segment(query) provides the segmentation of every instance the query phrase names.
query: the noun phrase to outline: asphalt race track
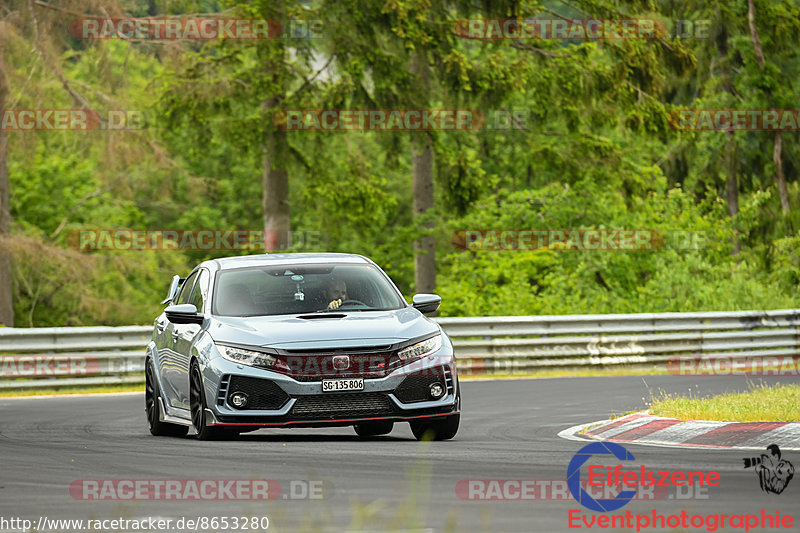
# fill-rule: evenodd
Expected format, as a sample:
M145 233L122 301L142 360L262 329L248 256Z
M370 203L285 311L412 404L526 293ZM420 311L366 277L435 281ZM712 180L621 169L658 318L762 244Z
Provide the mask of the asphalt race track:
M472 531L489 532L568 531L568 510L581 509L584 516L600 516L582 507L574 499L511 501L472 501L459 498L455 488L461 479L513 479L564 480L571 457L584 445L556 436L563 428L642 408L651 390L707 394L748 388L745 377L649 376L643 377L577 378L464 382L461 429L453 442L420 443L414 440L407 424L398 424L390 435L366 441L358 439L350 428L324 429L261 430L231 442L199 442L192 438L157 438L150 435L145 421L143 394L66 398L0 399L0 517L32 519L102 519L230 517L269 517L269 531ZM742 458L759 454L734 450L675 449L630 445L625 447L649 470L717 470L721 476L720 486L708 487L706 494L668 494L656 501L632 501L618 512L657 513L735 514L779 511L800 519L800 471L781 495L762 493L755 472L743 468ZM271 501L222 500L218 501L132 500L86 501L69 489L85 480L266 479L279 481L282 491ZM800 468L800 454L786 452L783 456ZM764 379L784 383L797 378ZM5 524L0 530L20 531Z

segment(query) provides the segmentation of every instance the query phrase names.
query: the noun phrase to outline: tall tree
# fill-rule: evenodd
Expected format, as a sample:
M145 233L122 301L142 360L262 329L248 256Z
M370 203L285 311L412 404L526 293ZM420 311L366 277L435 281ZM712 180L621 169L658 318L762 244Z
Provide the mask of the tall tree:
M191 156L204 156L193 146L209 144L215 136L238 152L231 162L240 166L242 160L259 167L261 180L261 215L268 250L287 247L291 228L290 197L290 157L293 151L285 132L278 128L274 119L277 113L291 106L302 107L303 100L313 87L310 66L313 60L313 39L293 38L288 22L298 23L297 15L310 16L307 10L293 3L268 1L246 2L233 1L225 2L231 7L227 15L274 21L284 25L282 34L275 39L213 42L196 51L187 52L175 70L168 77L161 96L161 106L181 132L177 140L192 147Z
M9 200L9 180L7 160L7 132L0 126L0 323L10 327L14 326L12 263L10 253L3 245L5 239L9 236L11 218ZM9 90L8 79L5 61L5 45L8 30L6 21L0 21L0 113L5 111Z
M267 250L284 249L289 245L289 237L291 228L289 175L287 167L288 151L288 143L285 131L269 126L265 133L263 166L262 171L262 212L265 235L265 246ZM262 112L274 115L280 105L284 105L287 90L286 45L280 40L263 50L263 75L268 79L269 95L262 103ZM281 19L285 19L285 11L281 3L277 13Z
M423 221L420 226L429 231L434 227L434 222L430 217L429 211L434 208L434 181L433 168L434 158L431 135L427 132L420 132L412 136L412 167L413 213L416 221ZM436 269L435 240L432 235L423 234L414 241L415 288L418 293L434 293L436 286ZM410 68L413 77L422 89L422 97L418 103L420 108L427 108L430 95L430 76L427 56L424 49L412 53Z
M782 209L785 214L791 211L788 192L783 167L783 140L782 133L779 131L774 133L772 159L775 170L775 179L778 189ZM748 0L748 14L747 16L750 35L755 55L759 69L763 71L766 62L757 26L754 0ZM768 96L771 96L771 91L767 87L765 91Z
M366 106L388 109L428 109L435 105L450 108L451 104L467 102L464 92L480 93L462 82L469 67L459 48L467 45L454 34L459 4L431 3L425 0L362 0L347 6L335 1L326 2L322 10L335 22L330 26L328 52L334 59L333 64L344 86L350 88L350 95L342 101L352 107ZM434 172L442 140L458 134L452 131L440 132L419 131L395 136L395 142L410 145L412 206L416 234L413 242L414 264L414 283L416 292L431 292L435 290L437 273L435 228L440 226L435 207L439 198L435 176L445 172ZM487 79L482 89L487 91L496 88ZM443 80L448 77L457 81L444 85ZM471 10L469 4L463 1L464 9ZM358 13L358 17L349 17L352 12Z

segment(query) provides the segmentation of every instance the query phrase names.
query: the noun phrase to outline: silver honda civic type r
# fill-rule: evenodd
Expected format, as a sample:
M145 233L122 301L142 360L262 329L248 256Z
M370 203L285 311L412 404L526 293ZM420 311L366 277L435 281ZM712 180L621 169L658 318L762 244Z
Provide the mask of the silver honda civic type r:
M152 435L185 436L192 425L199 439L221 439L264 428L352 426L360 437L389 434L395 422L408 422L416 439L449 439L455 437L460 421L460 391L452 343L438 324L423 315L436 311L442 299L432 294L416 294L410 306L393 283L375 263L360 255L328 253L294 253L235 257L204 261L184 279L174 276L162 314L155 319L153 336L146 349L146 413Z

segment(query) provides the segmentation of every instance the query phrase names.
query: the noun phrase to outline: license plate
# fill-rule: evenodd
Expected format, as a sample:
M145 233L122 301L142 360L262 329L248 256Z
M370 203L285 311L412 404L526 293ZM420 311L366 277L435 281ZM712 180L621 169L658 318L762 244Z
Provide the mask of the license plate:
M348 391L364 390L364 382L363 378L355 378L353 379L342 379L322 380L322 391L325 392Z

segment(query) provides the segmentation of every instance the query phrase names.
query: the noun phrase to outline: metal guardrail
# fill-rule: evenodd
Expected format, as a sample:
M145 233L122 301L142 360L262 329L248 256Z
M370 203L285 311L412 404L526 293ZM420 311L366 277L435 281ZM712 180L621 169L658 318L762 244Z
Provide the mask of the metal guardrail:
M678 362L680 358L701 359L710 362L761 359L768 363L782 363L769 359L797 356L800 352L800 310L682 313L663 313L600 315L575 315L523 317L442 318L437 320L454 340L460 371L489 373L572 367L580 368L631 365L665 368L665 363Z
M800 355L800 310L608 315L563 315L527 317L488 317L442 318L436 319L453 340L461 372L468 374L524 371L537 369L603 367L617 365L662 366L678 357L691 357L706 360L778 359ZM143 381L144 348L151 337L152 325L117 327L0 328L0 389L15 389L124 383L139 383Z
M0 328L0 389L19 389L139 383L143 382L144 362L144 349L152 335L152 326L126 326L122 327L68 327L46 328Z

